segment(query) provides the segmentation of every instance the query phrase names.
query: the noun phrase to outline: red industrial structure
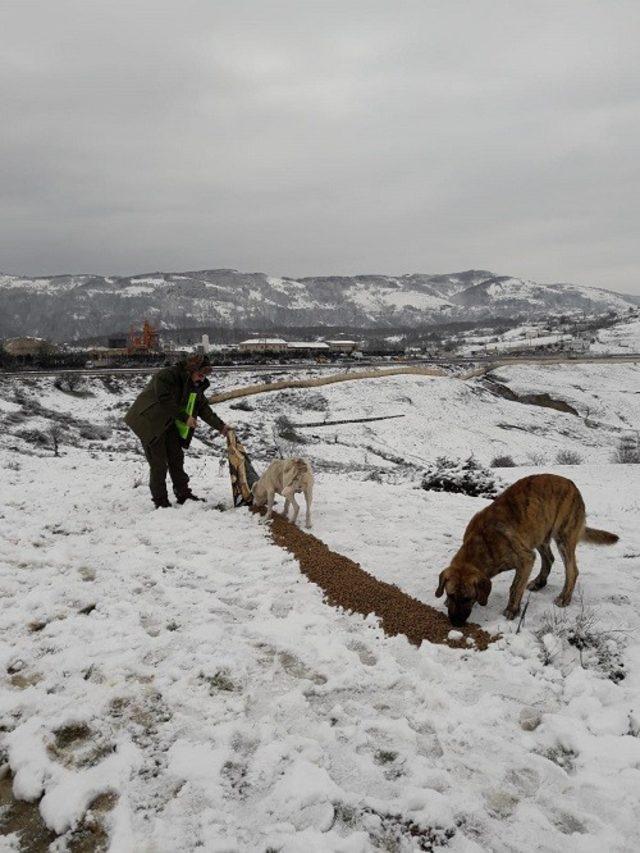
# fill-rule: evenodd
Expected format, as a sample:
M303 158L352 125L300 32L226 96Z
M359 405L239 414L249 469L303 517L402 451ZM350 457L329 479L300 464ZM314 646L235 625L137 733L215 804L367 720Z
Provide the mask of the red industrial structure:
M159 351L159 341L158 330L149 321L145 319L141 330L132 325L129 333L127 350L128 354L145 353L150 353Z

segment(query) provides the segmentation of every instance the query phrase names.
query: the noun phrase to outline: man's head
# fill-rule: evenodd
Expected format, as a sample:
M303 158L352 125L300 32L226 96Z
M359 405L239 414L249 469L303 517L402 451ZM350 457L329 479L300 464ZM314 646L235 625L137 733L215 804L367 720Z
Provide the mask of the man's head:
M193 382L196 383L203 381L212 371L212 367L207 355L199 354L195 354L188 357L186 361L186 368Z
M475 602L485 607L492 587L491 580L477 568L468 562L463 564L449 567L440 573L438 586L435 593L436 597L441 597L446 591L446 602L449 618L452 624L457 627L464 625L469 617Z

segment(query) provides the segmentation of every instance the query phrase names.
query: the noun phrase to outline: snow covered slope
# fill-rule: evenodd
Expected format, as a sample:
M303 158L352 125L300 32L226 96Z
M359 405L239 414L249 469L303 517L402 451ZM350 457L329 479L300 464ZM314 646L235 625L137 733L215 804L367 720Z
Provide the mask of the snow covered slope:
M474 452L485 462L498 450L511 452L517 461L571 447L590 464L500 469L504 481L549 469L575 479L585 497L591 524L620 533L620 544L607 548L580 547L578 594L566 612L551 606L563 576L556 562L547 589L532 596L522 633L501 617L510 577L498 578L488 605L473 615L485 628L502 630L504 638L482 653L385 638L374 621L336 611L301 574L292 558L270 542L265 525L243 510L231 510L227 472L218 469L219 439L213 450L196 441L188 461L194 490L207 496L207 503L153 512L146 492L144 461L117 420L141 381L92 382L92 396L76 397L52 387L49 380L0 382L0 460L5 471L0 488L0 723L15 796L39 801L39 813L64 844L78 838L92 821L104 824L113 852L180 853L196 849L310 851L430 850L456 853L558 851L626 853L640 844L636 805L640 763L640 466L610 465L609 454L631 410L640 372L627 365L605 368L501 369L499 380L519 393L562 394L578 415L496 398L481 381L395 377L247 398L251 412L223 404L217 411L240 425L261 470L274 452L274 418L285 413L295 423L400 412L405 419L341 427L297 428L309 441L283 446L309 456L318 471L314 517L316 535L375 574L433 605L437 576L457 547L466 523L486 500L418 490L419 458ZM68 427L60 459L34 437L56 418Z
M297 279L221 269L179 273L155 273L129 277L107 277L88 275L35 278L0 275L0 337L34 334L60 341L124 331L145 316L167 329L197 326L280 327L314 326L369 327L416 326L446 321L519 316L533 317L576 312L626 312L638 300L603 290L573 285L541 284L479 270L441 275L362 275L347 277L313 277Z
M632 353L636 353L640 351L640 319L636 317L623 322L620 322L609 328L601 330L598 334L598 341L591 348L593 352L600 353L614 353L619 354Z

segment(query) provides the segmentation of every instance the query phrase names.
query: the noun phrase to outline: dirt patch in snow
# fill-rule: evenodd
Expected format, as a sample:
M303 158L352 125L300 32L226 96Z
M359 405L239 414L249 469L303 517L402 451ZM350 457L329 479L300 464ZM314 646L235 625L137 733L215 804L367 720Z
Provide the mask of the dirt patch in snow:
M579 414L571 405L562 400L552 398L548 393L528 394L518 394L512 390L509 386L499 382L494 378L486 376L483 382L484 387L495 395L511 401L548 408L578 416Z
M352 560L331 550L319 539L287 521L283 516L274 513L270 530L273 541L291 553L298 560L302 572L322 589L329 604L366 616L372 612L378 617L385 633L390 636L404 634L411 643L418 646L424 641L460 648L470 648L467 638L473 641L473 647L483 650L496 639L474 624L468 624L459 630L462 636L456 639L448 638L453 627L445 614L405 593L396 586L377 579ZM264 514L265 509L252 510Z
M11 848L22 853L49 853L57 837L55 833L49 830L43 820L39 810L39 801L31 802L14 799L12 787L13 781L12 774L5 769L4 775L0 780L0 837L17 834L16 846ZM63 849L69 853L105 853L109 845L108 835L102 819L113 809L117 801L117 794L109 792L97 795L90 804L82 821L72 830L65 834Z
M17 833L19 840L16 850L32 851L30 853L46 853L56 837L54 833L48 830L41 817L37 803L16 800L13 796L12 787L12 777L7 772L0 781L0 808L2 815L0 822L0 837Z

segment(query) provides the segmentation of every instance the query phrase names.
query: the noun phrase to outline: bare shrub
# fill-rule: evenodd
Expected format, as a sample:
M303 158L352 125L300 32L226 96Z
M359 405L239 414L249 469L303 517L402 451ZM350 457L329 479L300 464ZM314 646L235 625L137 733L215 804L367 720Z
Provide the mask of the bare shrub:
M103 386L106 391L111 394L120 394L123 389L123 385L122 381L113 375L106 375L99 378Z
M245 411L249 412L254 411L254 408L249 401L245 399L242 399L237 402L230 404L229 408L235 410Z
M528 459L531 465L537 467L541 467L546 465L546 457L543 453L539 452L534 452L528 455Z
M554 608L543 616L539 627L535 634L541 645L541 657L545 664L552 663L560 655L570 649L576 650L579 662L583 668L597 671L616 684L626 677L622 655L622 643L615 637L622 632L601 627L599 615L595 609L586 605L583 596L579 596L577 608L570 610Z
M310 393L305 394L300 403L302 409L321 412L328 410L328 402L325 396L318 392Z
M472 455L465 460L451 459L443 456L438 458L426 468L421 481L421 487L426 490L465 494L471 496L495 497L502 484L498 482L490 470L485 468Z
M578 465L582 464L583 460L582 456L577 452L570 450L560 450L556 456L556 463L560 465Z
M25 430L20 433L21 437L30 444L39 447L45 447L49 445L49 436L41 430L35 429Z
M625 434L619 440L618 445L613 454L613 462L621 464L640 464L640 439L638 434Z
M491 462L491 467L495 468L499 468L516 467L516 464L513 459L511 455L500 455L493 458Z
M71 372L58 375L53 383L55 388L64 392L78 396L87 396L91 393L84 387L84 377L79 373Z
M105 421L108 426L113 430L120 432L128 432L129 429L123 418L120 416L111 414L106 417Z
M4 416L2 420L4 425L9 426L16 425L25 421L28 417L26 413L21 409L18 410L7 412Z
M306 439L297 432L294 426L288 417L284 415L280 415L275 422L275 431L278 437L285 441L302 444L306 443Z
M103 441L108 439L111 434L111 430L109 427L96 425L85 422L79 426L79 433L81 437L87 440L94 440Z

